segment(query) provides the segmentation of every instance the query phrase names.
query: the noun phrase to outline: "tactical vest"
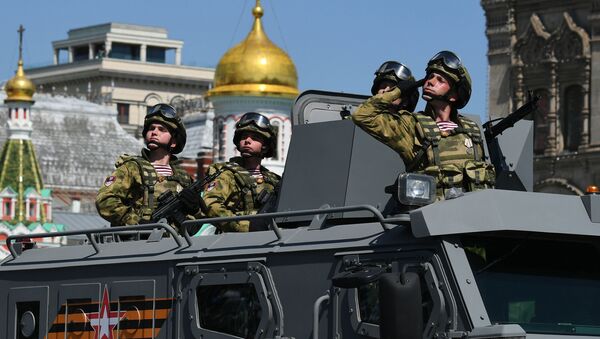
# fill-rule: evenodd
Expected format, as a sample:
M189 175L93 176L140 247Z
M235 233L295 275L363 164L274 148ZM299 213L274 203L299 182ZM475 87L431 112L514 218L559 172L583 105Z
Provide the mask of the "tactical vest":
M138 168L142 182L143 190L143 198L141 210L142 220L150 221L154 210L155 210L158 196L167 190L175 191L178 183L182 187L188 187L191 183L191 178L184 169L170 162L173 173L171 176L163 177L158 175L153 165L141 156L121 155L114 166L118 167L128 162L132 162L136 164Z
M224 168L232 173L233 176L236 183L240 188L242 195L241 202L243 206L234 206L237 211L242 211L246 214L252 214L259 210L261 206L258 206L257 201L258 193L258 185L255 178L251 175L249 171L237 163L231 161L217 165L217 169ZM276 174L269 171L261 171L265 184L268 184L275 188L279 180L278 176Z
M461 116L458 117L460 123L458 127L444 135L440 130L437 124L431 117L421 113L413 113L418 123L417 128L422 146L418 153L426 153L427 161L420 161L423 154L417 154L413 163L408 166L409 169L434 176L439 187L444 189L452 187L461 187L469 191L493 186L495 179L495 174L492 166L483 160L484 155L479 153L483 148L481 131L476 123Z

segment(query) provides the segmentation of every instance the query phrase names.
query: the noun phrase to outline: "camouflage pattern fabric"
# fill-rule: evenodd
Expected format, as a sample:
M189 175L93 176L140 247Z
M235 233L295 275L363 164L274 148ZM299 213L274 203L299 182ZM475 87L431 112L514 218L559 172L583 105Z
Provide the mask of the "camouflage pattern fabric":
M405 163L408 164L412 162L421 145L420 141L416 137L417 121L411 113L407 111L391 112L390 109L391 102L401 97L401 90L395 87L392 91L374 95L363 103L358 108L352 115L352 120L365 131L400 154Z
M401 91L397 88L392 91L376 95L366 100L353 114L352 118L354 122L364 130L399 153L407 167L413 164L424 145L431 145L426 148L426 156L422 157L419 164L414 164L414 171L427 174L433 176L436 180L438 198L442 199L445 191L451 187L460 187L466 191L493 187L495 179L494 167L484 161L484 151L478 126L474 122L460 115L457 120L459 127L450 133L442 133L433 119L433 113L428 106L425 112L411 113L407 111L391 112L390 108L391 102L400 97Z
M210 175L224 167L228 168L215 180L207 185L203 197L208 208L207 217L221 217L256 214L261 207L257 202L257 198L263 190L273 191L281 179L280 176L270 171L264 167L260 167L264 179L257 179L251 176L249 172L242 167L243 161L242 157L233 157L226 163L219 163L211 165L206 174ZM222 232L247 232L249 229L250 221L240 221L234 222L221 223L215 226Z
M148 159L149 150L142 150L142 157L126 155L120 156L115 165L116 169L111 175L106 178L96 197L96 206L100 215L114 226L141 224L150 222L152 213L157 206L157 198L164 192L168 190L178 192L192 183L191 177L179 166L176 158L172 157L170 164L174 175L166 177L159 176Z

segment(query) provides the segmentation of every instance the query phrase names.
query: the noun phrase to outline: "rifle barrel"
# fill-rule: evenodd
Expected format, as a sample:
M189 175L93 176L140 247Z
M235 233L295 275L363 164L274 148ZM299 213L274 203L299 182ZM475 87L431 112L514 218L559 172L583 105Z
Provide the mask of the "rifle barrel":
M514 126L514 124L523 118L528 114L536 110L537 108L537 102L540 97L536 96L503 119L495 125L493 125L486 130L486 140L490 140L498 136L505 130Z

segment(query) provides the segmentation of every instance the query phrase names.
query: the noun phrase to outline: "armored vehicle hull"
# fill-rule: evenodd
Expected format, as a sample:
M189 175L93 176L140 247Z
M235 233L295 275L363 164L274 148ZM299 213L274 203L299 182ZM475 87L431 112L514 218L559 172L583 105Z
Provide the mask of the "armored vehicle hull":
M19 235L6 240L12 255L0 263L0 336L7 338L534 338L600 337L600 311L596 304L600 297L600 196L569 196L490 189L408 210L399 208L396 200L384 190L405 168L396 154L347 121L338 121L339 111L352 110L361 98L321 92L310 92L318 98L301 96L295 111L295 129L276 212L262 215L207 219L199 222L214 223L242 218L268 220L270 230L246 233L227 233L200 237L180 236L168 225L156 224L66 233L87 235L87 244L43 249L29 248ZM120 241L124 234L152 229L147 240ZM311 112L298 106L324 109L317 121L311 121ZM516 167L528 168L516 158Z

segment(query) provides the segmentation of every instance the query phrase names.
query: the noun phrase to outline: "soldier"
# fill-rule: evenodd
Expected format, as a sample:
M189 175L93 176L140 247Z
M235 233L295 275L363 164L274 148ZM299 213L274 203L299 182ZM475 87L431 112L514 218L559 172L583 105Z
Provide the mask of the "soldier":
M217 179L207 185L203 198L208 208L207 215L211 217L219 217L255 214L262 206L266 202L264 198L273 194L281 178L261 165L262 160L273 156L276 148L277 133L266 116L254 112L250 112L243 115L235 125L234 144L242 156L231 158L229 162L213 164L209 168L206 175L211 175L219 170L224 169ZM222 232L248 232L250 223L247 221L221 223L215 226Z
M96 206L99 213L102 217L111 222L111 226L141 224L150 222L152 214L157 206L157 198L164 192L168 190L181 193L180 198L185 208L185 214L193 215L199 210L200 202L199 194L186 187L192 183L192 179L183 168L178 165L178 161L175 155L182 151L186 142L186 130L175 110L172 106L165 104L156 104L146 116L144 122L143 134L146 148L142 149L141 156L121 155L116 162L114 172L106 178L98 193L96 200Z
M371 89L371 94L374 96L385 92L394 87L397 87L400 82L414 82L415 80L409 68L401 63L396 61L386 61L374 73L375 77ZM415 110L418 100L419 94L416 88L401 94L401 98L397 99L393 104L389 106L392 114L396 113L401 110L405 110L411 112Z
M460 115L457 110L464 107L470 99L471 91L471 79L460 58L450 51L438 52L428 63L422 97L427 103L424 112L411 113L405 110L399 110L397 114L390 113L390 107L395 107L402 98L402 87L410 87L400 83L395 87L387 87L363 103L353 114L353 121L366 131L399 153L409 172L413 171L428 174L436 179L438 199L443 199L448 192L454 194L493 186L495 179L494 167L485 162L481 133L476 123Z

